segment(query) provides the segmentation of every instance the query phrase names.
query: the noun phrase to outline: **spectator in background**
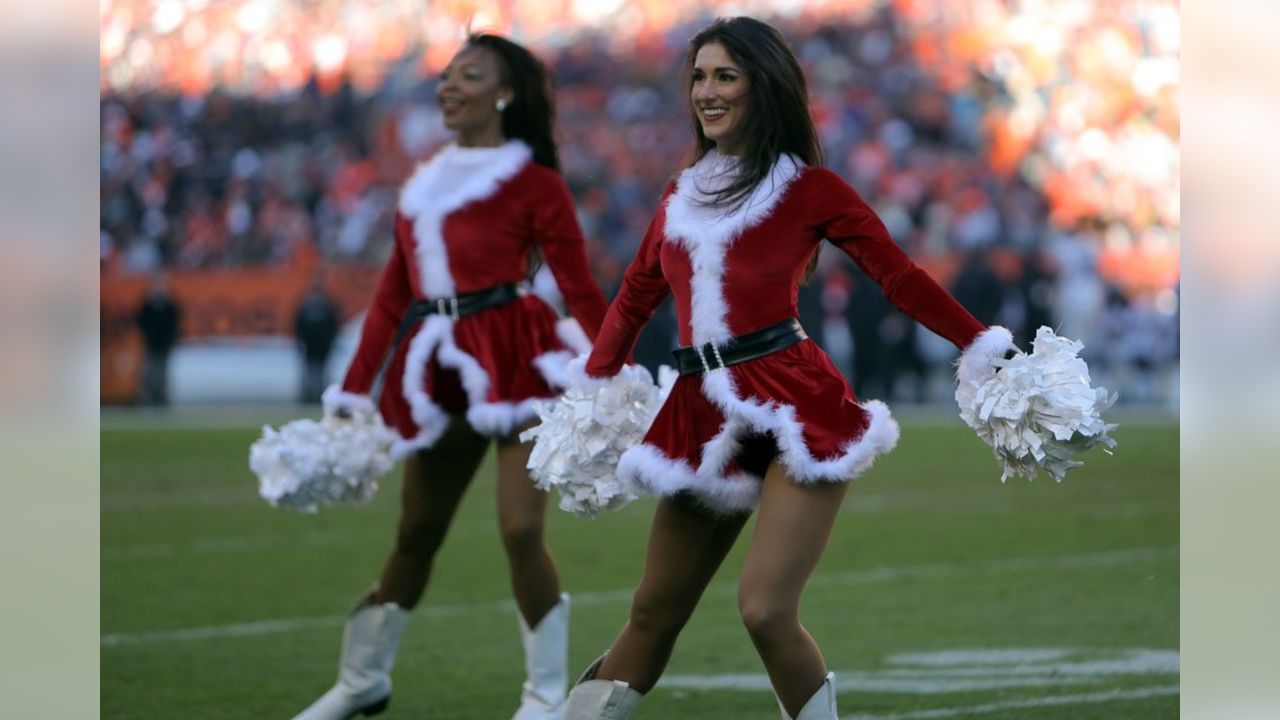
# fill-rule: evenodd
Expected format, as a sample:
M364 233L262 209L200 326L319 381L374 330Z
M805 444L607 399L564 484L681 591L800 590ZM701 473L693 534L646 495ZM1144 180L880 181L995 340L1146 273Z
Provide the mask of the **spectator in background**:
M140 307L136 317L138 328L142 334L145 353L141 377L140 400L142 404L161 406L168 404L168 371L169 357L178 340L181 317L180 309L169 293L168 282L164 275L158 274L152 278L148 293Z
M322 276L316 276L307 293L300 302L295 315L294 332L302 354L303 370L300 400L306 404L318 404L325 386L325 367L340 326L340 315L338 307L325 291Z
M995 324L999 318L1005 291L1004 284L991 267L983 250L971 249L965 252L963 262L951 289L953 296L963 305L981 322L987 325Z

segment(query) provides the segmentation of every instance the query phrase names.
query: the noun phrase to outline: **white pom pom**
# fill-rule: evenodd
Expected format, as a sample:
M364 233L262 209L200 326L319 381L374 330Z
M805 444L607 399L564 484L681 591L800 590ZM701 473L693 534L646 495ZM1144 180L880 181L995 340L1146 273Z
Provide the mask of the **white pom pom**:
M1060 482L1068 470L1083 465L1074 455L1099 445L1108 449L1116 446L1109 433L1117 426L1105 422L1101 416L1117 399L1104 388L1092 388L1087 364L1077 356L1084 344L1057 336L1049 327L1041 327L1037 332L1031 355L1020 353L1011 359L991 359L989 371L980 375L974 372L962 373L955 393L961 417L991 447L1002 468L1002 481L1015 474L1034 479L1037 469L1043 469Z
M320 422L308 419L295 420L277 430L264 425L262 437L250 447L249 468L259 477L259 494L272 505L309 513L315 512L319 505L341 502L366 502L376 493L378 479L391 470L394 464L390 451L396 437L384 424L376 412L357 411L349 420L328 415Z
M638 497L617 479L616 468L622 453L642 439L662 403L662 394L648 371L640 366L626 366L612 378L586 378L578 361L575 380L559 399L534 406L542 423L520 434L520 440L535 440L527 466L536 486L545 491L559 489L561 509L580 516L594 516L603 510L619 509Z

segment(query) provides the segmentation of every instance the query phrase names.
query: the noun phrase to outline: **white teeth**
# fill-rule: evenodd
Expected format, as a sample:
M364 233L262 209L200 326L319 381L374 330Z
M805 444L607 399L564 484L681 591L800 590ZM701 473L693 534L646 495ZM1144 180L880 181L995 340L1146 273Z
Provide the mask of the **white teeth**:
M718 109L713 109L703 110L704 117L711 119L719 118L727 112L727 109L720 108Z

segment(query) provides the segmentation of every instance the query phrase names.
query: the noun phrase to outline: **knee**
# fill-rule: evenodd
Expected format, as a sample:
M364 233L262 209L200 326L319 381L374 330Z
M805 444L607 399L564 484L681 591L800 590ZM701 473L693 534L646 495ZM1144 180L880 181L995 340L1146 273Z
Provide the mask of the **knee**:
M517 518L500 518L500 534L503 545L509 555L521 555L540 550L543 545L543 523L540 517L521 517Z
M632 629L653 636L676 636L689 619L692 609L675 600L645 593L638 590L632 600L629 623Z
M428 518L411 515L402 515L398 528L396 542L396 549L400 554L431 557L436 553L443 543L447 529L447 524L436 522Z
M744 626L756 644L768 644L787 635L798 626L798 616L795 608L791 604L763 593L744 591L739 593L739 609Z

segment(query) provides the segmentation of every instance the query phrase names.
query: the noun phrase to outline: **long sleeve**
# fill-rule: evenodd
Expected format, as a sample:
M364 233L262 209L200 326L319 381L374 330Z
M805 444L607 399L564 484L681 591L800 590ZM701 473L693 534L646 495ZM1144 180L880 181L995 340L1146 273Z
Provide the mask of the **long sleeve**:
M385 357L400 322L412 298L412 289L403 250L405 244L412 241L412 223L397 213L395 224L396 240L391 257L386 265L364 322L359 345L342 384L342 390L349 393L363 394L369 392Z
M617 295L606 313L601 331L586 364L587 375L595 377L607 377L616 374L630 357L640 332L670 291L662 271L659 257L662 241L662 232L657 214L651 222L635 257L624 272L623 280ZM663 197L663 203L671 189Z
M556 174L556 181L548 189L546 197L535 211L534 220L535 240L554 277L570 313L593 341L598 335L606 309L606 301L591 273L586 251L585 240L577 221L572 197L562 178Z
M962 350L968 347L987 328L920 268L895 244L881 220L852 187L829 170L815 169L808 172L819 173L812 184L811 208L817 214L815 223L819 232L846 254L881 288L884 295L894 306L940 336L945 338Z

